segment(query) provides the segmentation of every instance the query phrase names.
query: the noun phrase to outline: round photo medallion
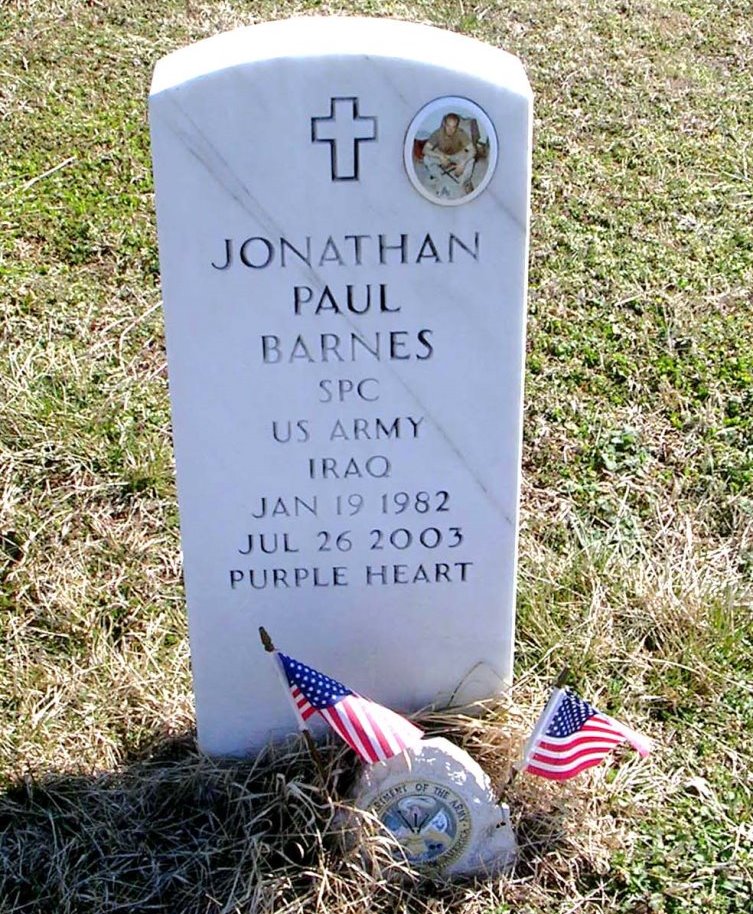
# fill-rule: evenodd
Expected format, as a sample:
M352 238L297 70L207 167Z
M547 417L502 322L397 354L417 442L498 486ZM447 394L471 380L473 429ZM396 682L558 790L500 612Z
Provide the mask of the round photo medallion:
M494 127L485 112L476 103L461 97L447 96L434 100L422 108L413 119L407 131L404 149L404 161L407 173L413 185L422 196L439 205L456 206L469 202L481 194L493 176L498 156L498 144Z
M466 848L471 834L471 817L467 805L457 793L441 784L420 780L403 782L398 788L392 787L374 800L371 806L372 810L400 844L409 862L414 865L444 867L460 857Z

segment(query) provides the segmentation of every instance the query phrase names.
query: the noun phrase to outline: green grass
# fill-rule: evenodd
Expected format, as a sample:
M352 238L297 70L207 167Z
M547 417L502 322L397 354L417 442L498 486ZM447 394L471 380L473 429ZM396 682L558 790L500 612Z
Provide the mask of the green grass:
M749 2L525 0L517 4L188 2L6 2L0 6L0 353L4 390L0 410L0 912L160 911L379 911L673 914L749 912L753 905L753 609L753 184L753 47ZM220 765L196 756L180 564L146 110L154 61L176 47L239 24L306 12L388 15L438 24L504 47L524 59L535 93L534 176L516 688L482 720L428 719L464 744L501 784L555 673L567 663L584 694L655 738L658 751L645 763L626 753L566 786L552 786L523 776L507 791L522 841L522 861L511 878L449 887L387 880L338 847L331 809L353 760L333 744L324 751L330 779L323 787L299 746L250 764Z

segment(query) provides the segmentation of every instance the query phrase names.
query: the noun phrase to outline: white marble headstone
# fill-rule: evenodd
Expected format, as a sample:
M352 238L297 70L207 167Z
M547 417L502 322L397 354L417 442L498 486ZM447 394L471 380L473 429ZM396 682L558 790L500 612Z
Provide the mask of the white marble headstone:
M296 728L287 700L257 638L258 625L265 625L279 648L398 711L491 697L510 681L512 668L530 171L531 91L518 59L468 38L419 25L377 19L295 19L237 30L182 49L157 63L149 102L185 576L200 746L212 754L243 753Z

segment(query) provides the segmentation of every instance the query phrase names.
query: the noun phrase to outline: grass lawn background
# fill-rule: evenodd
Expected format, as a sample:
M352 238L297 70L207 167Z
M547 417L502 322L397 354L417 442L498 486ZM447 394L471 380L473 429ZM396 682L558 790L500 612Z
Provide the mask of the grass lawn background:
M753 574L753 10L749 2L525 0L516 3L379 3L0 0L0 369L3 374L0 428L0 912L424 911L429 912L750 912L753 908L753 703L751 578ZM299 746L253 763L219 765L195 755L146 111L151 70L165 52L233 26L304 13L382 15L431 23L488 41L522 57L535 93L534 174L516 688L482 720L435 716L427 724L461 742L501 784L555 674L567 663L584 695L657 740L657 752L645 763L626 752L563 787L520 776L508 793L524 849L513 877L452 887L388 883L334 844L328 792L354 762L334 741L324 750L332 781L324 791Z

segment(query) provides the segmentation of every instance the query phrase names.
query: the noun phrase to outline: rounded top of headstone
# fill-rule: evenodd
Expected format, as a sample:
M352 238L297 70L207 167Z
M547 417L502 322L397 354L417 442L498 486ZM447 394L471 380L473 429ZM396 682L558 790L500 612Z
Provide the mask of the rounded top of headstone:
M523 66L515 56L472 38L430 26L395 20L360 17L301 17L244 27L220 34L177 50L157 62L151 88L152 96L185 82L240 65L285 58L310 58L332 56L359 56L398 59L430 65L442 65L461 70L526 97L532 94Z

